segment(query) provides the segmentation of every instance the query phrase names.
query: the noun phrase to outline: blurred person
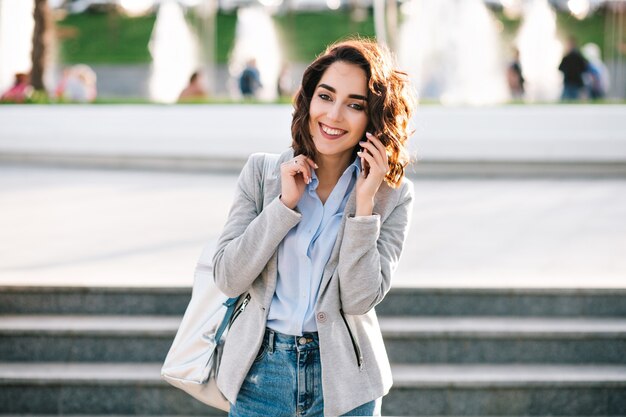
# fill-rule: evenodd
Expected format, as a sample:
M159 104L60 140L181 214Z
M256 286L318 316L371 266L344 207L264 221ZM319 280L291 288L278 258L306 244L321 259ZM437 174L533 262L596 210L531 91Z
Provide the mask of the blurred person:
M179 96L178 101L182 102L190 100L198 100L205 99L209 96L204 86L201 73L200 71L194 71L190 77L188 85L183 89Z
M291 97L293 90L293 84L291 75L290 66L288 63L284 63L281 68L278 78L277 83L277 91L278 97Z
M374 307L381 302L389 290L408 233L414 197L413 183L404 174L410 158L407 146L411 131L409 126L416 104L407 74L397 69L391 51L374 41L358 39L332 44L305 69L299 90L295 93L291 123L292 145L280 154L253 153L242 168L227 221L218 239L213 258L214 279L218 288L230 297L243 297L246 304L230 327L221 354L217 385L231 404L229 416L379 416L383 397L392 386L392 373Z
M558 68L563 74L563 90L561 98L563 100L577 100L581 98L584 91L584 86L583 75L588 69L588 63L579 50L577 44L577 39L573 36L569 36L568 41L567 52L563 58Z
M262 88L262 82L261 84L260 74L256 64L256 60L257 59L253 58L248 60L244 69L239 79L239 85L241 93L245 98L255 98L259 89Z
M30 83L30 75L26 73L16 73L14 82L13 86L8 89L0 98L0 101L6 102L21 103L25 102L32 94L33 88Z
M57 84L56 88L55 89L55 97L60 100L64 98L63 97L67 84L69 77L70 79L71 72L71 68L69 67L65 67L62 72L61 78Z
M511 94L514 99L519 99L523 98L524 94L524 83L525 81L523 77L518 49L514 47L513 52L513 59L507 68L507 80L508 84Z
M57 97L70 101L85 103L95 101L97 94L97 87L96 89L97 78L95 72L88 66L84 64L79 64L72 67L64 73L63 77L56 89Z
M610 80L609 72L607 67L601 59L601 51L597 44L587 43L581 48L581 52L588 62L588 70L584 78L588 96L592 99L601 99L607 96Z

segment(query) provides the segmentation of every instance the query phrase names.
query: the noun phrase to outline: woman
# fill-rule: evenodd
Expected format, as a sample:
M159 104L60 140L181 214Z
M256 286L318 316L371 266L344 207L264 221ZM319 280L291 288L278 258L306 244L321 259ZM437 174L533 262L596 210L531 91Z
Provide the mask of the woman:
M231 326L224 348L217 380L219 388L231 404L230 416L361 415L379 415L382 397L392 386L392 374L374 309L389 290L408 230L413 199L413 185L403 174L409 160L406 145L409 134L408 125L414 106L405 74L394 69L389 51L369 40L350 40L331 46L307 68L295 99L292 125L293 147L282 153L268 176L264 174L265 154L252 154L239 177L235 199L223 232L218 241L213 261L216 285L230 298L245 294L243 309Z

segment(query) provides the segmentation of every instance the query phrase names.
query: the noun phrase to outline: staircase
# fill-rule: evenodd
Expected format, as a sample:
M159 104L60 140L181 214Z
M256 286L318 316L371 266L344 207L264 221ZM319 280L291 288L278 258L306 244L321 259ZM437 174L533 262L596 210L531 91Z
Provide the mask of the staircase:
M395 288L377 308L394 374L394 386L383 402L383 415L418 416L504 415L517 416L626 416L626 289L419 289ZM169 348L190 296L190 288L131 288L9 287L0 287L0 415L144 415L225 416L223 412L212 409L164 383L159 376L160 366Z

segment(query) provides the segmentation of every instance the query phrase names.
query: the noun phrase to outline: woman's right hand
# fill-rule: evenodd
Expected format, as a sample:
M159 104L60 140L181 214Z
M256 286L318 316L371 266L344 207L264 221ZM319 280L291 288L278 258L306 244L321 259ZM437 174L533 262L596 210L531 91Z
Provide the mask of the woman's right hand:
M314 161L304 155L299 155L281 164L281 200L289 209L294 209L302 195L307 184L311 181L313 169L318 167Z

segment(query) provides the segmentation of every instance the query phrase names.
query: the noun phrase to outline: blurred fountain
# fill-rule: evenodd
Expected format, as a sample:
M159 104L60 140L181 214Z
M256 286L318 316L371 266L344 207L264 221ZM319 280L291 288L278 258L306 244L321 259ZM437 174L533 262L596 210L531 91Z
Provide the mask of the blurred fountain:
M153 59L151 75L149 86L150 97L154 102L171 103L176 102L179 94L187 84L190 76L198 67L199 58L197 42L185 19L181 5L176 1L164 1L160 4L150 41L149 48Z
M482 0L414 0L402 6L402 11L406 17L400 29L398 55L401 66L408 71L415 83L421 98L435 98L446 104L486 105L504 102L509 98L505 72L506 64L501 55L502 50L497 22Z
M15 73L20 72L26 73L30 72L31 66L32 34L33 36L34 23L33 14L34 4L34 0L0 0L0 95L6 90L13 85Z
M526 2L523 11L523 22L517 37L516 42L520 55L520 61L525 81L525 96L528 101L553 101L559 98L562 86L562 76L559 72L558 68L563 52L563 46L556 38L556 15L549 5L547 0L533 0Z
M237 15L237 22L234 48L232 52L229 64L229 72L231 77L230 92L232 97L240 97L238 82L239 77L245 67L245 63L251 58L256 58L257 65L263 87L256 96L260 99L268 101L277 98L277 81L282 61L281 51L275 27L269 12L261 7L253 6L239 9Z

